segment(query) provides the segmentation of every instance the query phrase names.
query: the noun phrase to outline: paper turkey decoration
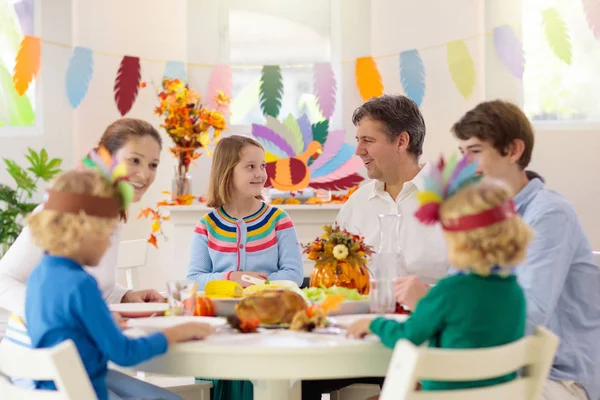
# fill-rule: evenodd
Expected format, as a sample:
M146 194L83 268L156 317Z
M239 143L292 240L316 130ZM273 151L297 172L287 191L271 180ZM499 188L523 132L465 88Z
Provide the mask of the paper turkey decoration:
M291 114L282 122L273 117L266 115L267 125L252 124L252 135L265 147L267 164L266 168L268 176L265 187L272 187L278 190L292 192L302 190L306 188L336 190L346 190L360 183L364 178L356 172L363 166L361 160L354 156L355 147L345 143L345 130L329 131L329 120L324 120L312 125L305 114L296 120Z

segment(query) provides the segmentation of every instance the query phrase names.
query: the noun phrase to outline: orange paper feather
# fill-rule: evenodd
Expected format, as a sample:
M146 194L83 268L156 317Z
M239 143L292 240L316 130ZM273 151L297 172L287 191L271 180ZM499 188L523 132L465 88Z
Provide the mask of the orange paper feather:
M357 58L355 71L356 75L356 81L359 92L363 100L366 101L373 97L377 97L382 95L384 89L381 76L378 70L377 65L372 56Z
M41 55L41 49L40 40L38 37L30 36L24 36L21 42L19 50L16 57L16 63L14 68L13 83L17 92L21 97L27 90L30 83L39 72Z

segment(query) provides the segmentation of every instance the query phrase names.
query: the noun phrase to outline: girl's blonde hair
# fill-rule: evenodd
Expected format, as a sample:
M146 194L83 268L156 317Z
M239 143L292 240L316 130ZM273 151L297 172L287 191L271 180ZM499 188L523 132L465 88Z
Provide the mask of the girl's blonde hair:
M207 200L207 206L214 208L218 208L226 204L231 203L233 190L233 171L235 167L240 161L243 148L247 146L256 146L264 151L263 146L255 139L247 136L237 135L231 135L220 140L215 149L213 154L212 165L209 180L209 186ZM260 200L264 200L263 196L255 196Z
M99 237L109 237L118 225L118 218L103 218L87 215L83 211L78 214L49 210L43 210L28 217L27 224L31 231L32 239L38 247L55 255L72 256L77 250L84 235L93 235ZM84 170L73 170L60 174L53 183L50 189L56 192L65 192L103 197L115 197L120 198L117 189L98 171L88 169Z
M506 220L486 227L460 232L443 231L448 243L448 251L451 264L458 269L470 269L477 274L485 276L489 275L493 267L498 267L507 270L517 265L524 259L528 245L533 237L533 232L522 220L520 216L516 215ZM442 203L440 210L440 218L443 224L450 225L452 220L463 216L476 214L500 205L512 198L512 193L506 185L498 180L485 179L479 183L466 187Z

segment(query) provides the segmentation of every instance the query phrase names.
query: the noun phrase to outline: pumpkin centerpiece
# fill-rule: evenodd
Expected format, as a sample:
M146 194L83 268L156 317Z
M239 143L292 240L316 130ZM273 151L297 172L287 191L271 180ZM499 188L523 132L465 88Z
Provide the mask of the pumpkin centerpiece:
M330 287L334 286L357 289L360 294L368 294L370 286L370 275L366 264L369 258L374 252L373 248L365 243L363 237L354 234L335 226L323 226L325 233L307 245L303 245L303 253L307 254L309 259L315 261L315 266L310 277L310 287Z

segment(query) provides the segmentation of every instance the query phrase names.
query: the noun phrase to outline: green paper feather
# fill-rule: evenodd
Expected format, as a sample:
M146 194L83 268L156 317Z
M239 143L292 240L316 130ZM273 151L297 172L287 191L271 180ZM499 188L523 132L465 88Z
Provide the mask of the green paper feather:
M328 135L329 124L329 120L324 120L316 123L317 124L312 124L312 126L313 140L317 141L323 145L324 145Z
M545 29L545 33L547 41L555 55L562 61L568 65L571 65L572 55L571 39L566 25L564 21L556 9L557 8L550 8L542 11L543 22Z
M279 114L281 106L281 101L283 93L283 83L280 66L274 66L264 65L262 71L260 90L260 105L264 115L268 115L277 118Z
M287 128L292 135L293 143L289 143L292 147L296 155L298 155L302 153L304 149L305 145L301 130L299 126L297 121L292 114L289 114L287 118L283 121L283 125Z
M133 199L134 195L134 191L133 187L129 182L125 181L119 181L118 185L118 189L121 195L122 199L123 208L126 209L129 205Z
M442 178L445 185L446 184L452 174L458 163L458 157L456 153L453 153L446 163L442 174Z

